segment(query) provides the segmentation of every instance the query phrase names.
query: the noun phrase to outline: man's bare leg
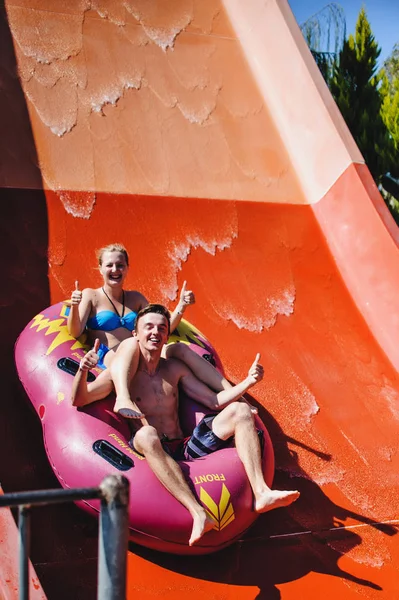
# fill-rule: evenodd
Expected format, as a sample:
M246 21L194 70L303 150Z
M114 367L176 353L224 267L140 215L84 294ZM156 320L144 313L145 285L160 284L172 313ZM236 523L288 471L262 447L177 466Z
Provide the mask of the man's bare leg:
M178 358L190 368L196 376L199 379L213 390L217 392L232 387L229 381L223 377L215 367L210 363L195 352L186 344L182 343L173 343L167 345L164 350L165 356L167 358Z
M250 408L246 403L234 402L221 411L215 418L212 424L212 430L220 439L228 439L231 435L235 435L235 443L238 455L243 464L254 495L254 507L256 512L261 513L277 508L288 506L298 498L300 494L298 491L289 491L271 490L266 483L263 476L261 460L261 451L257 432L255 427L254 418Z
M129 386L132 379L137 371L140 353L136 337L126 339L120 344L109 365L112 380L115 388L116 396L114 411L127 418L142 418L143 415L136 403L131 400L129 390Z
M155 429L149 425L141 428L135 435L134 440L134 448L145 456L151 469L159 480L164 486L189 512L193 519L193 526L189 542L190 547L204 536L203 535L215 526L215 522L209 517L204 509L197 501L189 487L177 462L170 457L163 449Z

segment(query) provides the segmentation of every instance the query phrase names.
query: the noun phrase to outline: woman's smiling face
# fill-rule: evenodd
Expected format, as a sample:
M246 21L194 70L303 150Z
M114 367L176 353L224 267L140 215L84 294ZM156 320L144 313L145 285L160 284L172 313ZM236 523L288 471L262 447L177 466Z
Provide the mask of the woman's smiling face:
M128 271L128 266L124 254L117 251L107 251L102 254L101 261L100 271L106 284L113 285L120 285L122 286Z

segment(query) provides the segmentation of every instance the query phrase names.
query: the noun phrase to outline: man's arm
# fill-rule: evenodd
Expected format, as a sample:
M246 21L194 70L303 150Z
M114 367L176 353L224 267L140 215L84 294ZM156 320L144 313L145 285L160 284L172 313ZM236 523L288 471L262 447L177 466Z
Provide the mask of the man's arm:
M212 410L220 410L232 402L241 398L242 394L262 380L264 371L262 365L259 364L260 354L258 353L253 364L251 366L245 379L236 385L217 393L213 391L195 377L193 373L185 368L180 380L183 390L192 398Z
M87 384L87 372L96 366L99 358L97 353L100 343L98 339L96 339L93 349L88 352L81 360L79 369L74 378L72 387L71 398L73 406L81 407L106 397L113 389L111 378L108 370L104 371L91 383Z

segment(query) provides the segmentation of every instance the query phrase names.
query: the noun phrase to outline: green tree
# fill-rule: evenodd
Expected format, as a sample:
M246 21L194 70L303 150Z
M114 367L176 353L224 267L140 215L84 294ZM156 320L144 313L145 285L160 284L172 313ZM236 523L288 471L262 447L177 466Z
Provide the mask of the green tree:
M379 91L379 86L381 82L381 75L377 75L377 63L380 53L380 49L372 33L365 9L363 7L359 13L354 36L350 35L344 43L337 62L334 67L333 77L330 82L330 88L336 102L350 130L356 141L375 180L379 181L381 177L391 166L393 152L391 139L386 126L381 115L382 97Z
M399 164L396 164L399 157L399 76L393 76L390 81L384 69L382 73L382 83L380 92L382 100L381 112L382 118L389 132L393 144L395 156L390 170L394 170L397 178L399 175Z
M381 116L388 130L392 140L394 148L394 155L390 170L395 177L399 178L399 44L396 44L390 56L386 59L382 73L382 83L380 91L382 99Z
M384 65L384 69L388 78L391 83L394 78L399 78L399 43L396 43L389 57L385 60Z
M389 132L393 147L390 167L388 173L382 177L381 181L382 187L381 192L397 223L399 224L399 59L399 47L396 45L391 55L384 64L384 68L382 72L382 84L380 90L382 99L381 114L383 120Z

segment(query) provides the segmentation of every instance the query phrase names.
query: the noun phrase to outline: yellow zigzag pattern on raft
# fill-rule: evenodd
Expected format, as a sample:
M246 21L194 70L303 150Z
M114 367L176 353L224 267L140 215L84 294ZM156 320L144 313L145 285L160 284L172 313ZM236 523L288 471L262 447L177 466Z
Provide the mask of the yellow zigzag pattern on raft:
M56 333L58 333L48 348L45 355L49 355L56 348L62 344L69 341L73 341L74 343L71 348L72 351L78 348L83 348L87 349L83 342L76 339L68 333L64 317L57 319L53 319L51 320L47 318L42 314L38 314L34 318L30 328L36 328L37 333L45 329L44 336Z
M182 320L175 331L173 331L169 337L168 342L178 342L187 344L194 343L201 347L205 349L206 347L203 341L204 337L202 333L191 324L184 320Z
M206 511L211 518L216 521L216 525L215 530L220 531L223 529L235 519L234 509L230 500L231 495L224 483L223 485L220 500L218 505L205 490L203 487L200 487L200 499L205 507Z

